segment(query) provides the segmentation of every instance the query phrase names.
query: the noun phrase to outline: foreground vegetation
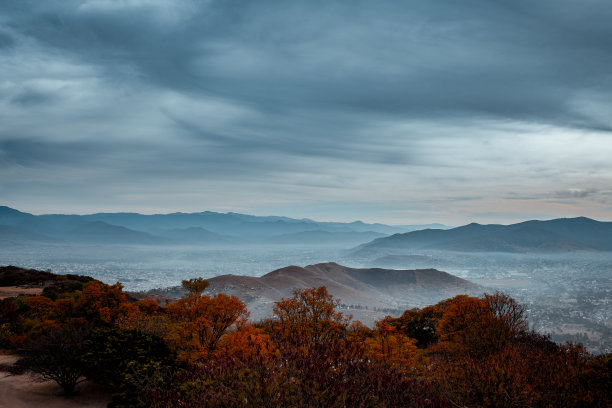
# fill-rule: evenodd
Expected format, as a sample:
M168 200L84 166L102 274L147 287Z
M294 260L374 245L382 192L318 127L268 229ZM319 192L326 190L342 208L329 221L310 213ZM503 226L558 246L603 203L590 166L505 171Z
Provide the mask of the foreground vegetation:
M200 278L182 282L189 294L164 308L151 300L129 301L119 284L109 285L84 277L51 275L13 268L0 268L0 280L6 285L12 278L22 284L42 279L53 283L39 296L10 298L0 301L0 347L16 350L23 357L16 365L46 379L53 379L71 396L80 381L89 378L107 387L113 394L112 407L451 407L455 406L510 407L610 407L612 360L611 355L595 356L576 344L556 345L546 337L528 330L523 307L505 294L497 293L479 298L461 295L421 309L408 310L399 318L385 318L370 329L335 310L338 303L323 287L295 291L293 297L276 302L274 318L249 324L247 309L237 298L221 294L210 296L202 294L208 283Z

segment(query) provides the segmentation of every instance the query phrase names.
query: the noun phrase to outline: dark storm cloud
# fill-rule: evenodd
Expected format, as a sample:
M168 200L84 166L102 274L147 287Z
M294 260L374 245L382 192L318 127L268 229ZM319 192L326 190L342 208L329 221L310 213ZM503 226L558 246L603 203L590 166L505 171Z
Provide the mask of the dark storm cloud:
M420 202L479 202L493 196L517 202L559 198L593 199L602 195L611 172L607 157L612 120L612 6L608 0L530 0L350 1L310 1L6 0L0 3L0 161L14 188L20 177L44 184L54 177L113 196L109 181L120 177L125 183L146 184L155 176L160 189L181 186L181 180L216 182L245 180L297 188L273 187L264 192L273 197L327 200L330 186L340 191L330 200L342 202L377 200L400 207L412 202L406 196L418 191ZM527 172L532 176L521 182L514 175ZM0 189L8 190L8 178L0 180ZM576 193L574 186L594 186ZM220 197L230 191L215 187ZM317 197L316 185L326 190ZM559 193L550 193L553 184Z
M139 145L129 142L109 144L102 141L55 142L30 139L12 139L0 141L0 168L4 165L7 169L12 165L43 168L56 167L65 167L69 170L76 168L103 170L111 174L118 170L127 176L147 175L172 179L190 174L197 178L199 172L205 172L209 175L220 175L231 176L233 167L236 171L244 171L236 166L237 162L228 157L226 152L216 152L192 144L189 149L164 148ZM252 172L256 172L256 165L251 161L250 166Z
M54 99L54 95L35 91L30 91L26 90L18 94L11 98L11 102L25 107L33 105L49 103Z
M14 39L9 35L8 34L1 31L0 32L0 49L3 48L8 48L14 45Z
M506 2L445 0L428 2L361 2L240 2L236 1L190 2L77 2L73 1L13 2L12 28L34 37L49 46L75 53L81 58L104 66L110 76L122 63L134 66L145 79L157 85L190 93L206 92L251 104L268 111L306 108L439 116L477 114L599 127L598 119L586 117L571 105L580 92L593 90L603 94L612 92L609 68L612 64L612 9L606 1L511 1Z
M247 120L238 127L231 128L231 132L214 133L207 131L207 124L181 117L178 113L164 112L174 123L187 134L198 140L207 142L211 146L228 154L247 154L254 151L264 151L274 153L283 153L304 157L323 157L347 160L360 160L373 163L402 164L410 162L409 154L405 152L395 151L382 147L376 141L376 134L365 134L363 129L367 124L358 118L336 118L331 115L322 113L315 116L300 117L300 115L275 117L270 116Z
M96 155L109 150L109 147L99 143L85 142L54 142L31 139L7 139L0 141L0 152L5 161L10 161L20 165L28 166L37 165L47 166L62 163L79 163L81 164L90 162Z

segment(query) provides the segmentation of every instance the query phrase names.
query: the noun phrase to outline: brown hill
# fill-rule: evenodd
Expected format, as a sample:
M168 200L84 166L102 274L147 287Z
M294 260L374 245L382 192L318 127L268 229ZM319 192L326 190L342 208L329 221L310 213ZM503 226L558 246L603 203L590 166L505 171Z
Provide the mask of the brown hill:
M374 268L366 269L349 268L335 263L323 263L304 267L290 266L273 271L261 277L253 277L233 275L223 275L209 279L210 286L205 293L211 294L220 292L236 296L245 302L250 312L252 321L271 316L274 302L292 295L294 289L324 286L341 302L343 312L353 315L355 319L368 324L389 314L398 314L408 308L425 306L460 293L478 293L479 287L469 282L447 273L433 269L409 270L395 270Z

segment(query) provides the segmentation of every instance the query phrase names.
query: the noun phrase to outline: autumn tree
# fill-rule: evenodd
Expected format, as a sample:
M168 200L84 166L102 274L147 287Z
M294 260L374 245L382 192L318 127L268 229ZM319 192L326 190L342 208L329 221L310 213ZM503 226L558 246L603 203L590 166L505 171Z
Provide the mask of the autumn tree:
M439 341L428 349L432 361L430 373L448 398L458 406L504 407L531 406L556 406L561 407L608 406L609 398L603 396L606 392L596 384L606 376L590 361L596 361L582 346L569 344L564 346L557 345L544 336L528 331L523 307L505 294L497 293L479 298L464 296L457 297L447 304L437 328Z
M442 308L435 306L428 306L422 309L417 308L406 310L400 317L396 318L386 317L385 322L389 325L395 327L400 332L417 341L417 346L423 348L435 343L438 340L437 329L438 322L442 315Z
M86 376L112 391L112 407L149 407L142 399L143 390L158 386L173 374L174 367L173 357L163 340L158 337L141 333L135 330L124 330L113 328L97 327L84 340L80 348L79 358Z
M371 358L384 364L398 369L405 372L415 367L417 363L418 353L416 345L416 339L413 339L398 331L396 327L390 325L383 320L376 322L376 327L364 341L367 354Z
M29 309L28 313L28 317L40 321L49 320L55 318L57 315L57 311L55 303L52 299L44 296L33 296L25 299L26 304Z
M18 347L23 344L27 343L29 339L52 327L57 327L66 323L72 320L71 315L67 315L62 307L64 302L56 301L44 296L20 297L9 300L17 314L12 320L10 325L14 329L13 336L9 339L11 344Z
M200 292L194 291L167 307L167 312L173 320L166 338L175 349L180 353L183 358L197 358L214 350L219 340L231 325L244 323L249 315L244 304L236 297L223 294L216 294L212 296L200 295Z
M83 372L79 359L79 348L88 331L87 326L80 324L71 324L65 326L50 328L31 339L19 352L23 357L15 364L21 368L27 370L43 380L52 380L58 383L63 389L66 396L73 395L76 385L84 381Z
M187 280L182 280L182 287L190 293L190 294L199 295L209 286L209 282L200 277L194 278Z
M524 316L524 308L507 295L498 292L492 295L486 295L482 298L471 297L463 295L455 297L446 306L438 323L437 332L438 337L437 350L456 356L466 353L473 357L491 352L497 351L517 337L527 329L527 322Z
M272 407L385 407L428 408L449 406L429 382L421 379L408 378L397 369L370 360L364 353L362 345L354 342L336 341L330 338L311 344L309 353L304 353L299 345L289 345L274 353L245 360L233 357L207 359L180 374L175 380L180 385L154 390L149 395L151 406L191 408L204 407L246 407L251 408Z
M122 309L122 313L115 322L115 327L126 330L135 330L142 334L153 335L162 338L166 336L170 327L170 319L163 309L152 299L146 299L123 305Z
M485 302L492 313L494 318L499 321L502 325L506 326L511 333L517 334L525 332L528 330L528 325L525 314L525 307L519 304L512 298L506 294L498 291L493 294L485 294L484 297Z
M123 287L121 283L109 285L94 280L84 285L83 291L76 291L66 295L66 298L71 299L74 305L74 313L79 316L85 317L89 322L95 323L112 324L122 314L122 305L126 303L127 299L123 291Z
M245 362L253 362L259 359L267 359L276 351L276 347L271 340L269 335L265 333L263 329L252 326L247 324L230 333L223 337L219 343L217 354L224 358L228 358L238 360Z
M279 301L274 305L275 325L276 335L287 341L297 344L314 344L322 342L344 332L351 318L335 310L339 302L323 286L318 288L300 289L294 290L293 297Z

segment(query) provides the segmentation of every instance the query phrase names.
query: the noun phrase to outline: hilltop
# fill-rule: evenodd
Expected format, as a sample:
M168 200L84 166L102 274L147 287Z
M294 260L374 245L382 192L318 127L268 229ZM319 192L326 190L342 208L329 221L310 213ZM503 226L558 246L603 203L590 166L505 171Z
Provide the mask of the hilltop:
M444 250L468 252L513 252L517 253L532 252L587 251L612 251L612 222L602 222L584 217L538 221L534 220L508 225L483 225L476 223L446 230L430 229L397 234L387 237L383 237L361 245L353 250L353 255L364 255L385 253L390 254L410 250Z
M251 319L255 321L271 315L274 302L291 296L294 289L325 286L332 295L340 300L347 313L353 314L354 318L368 324L392 311L427 305L458 294L479 292L478 286L448 273L433 269L403 270L373 268L359 269L344 266L331 262L300 267L290 266L275 270L259 277L232 275L223 275L208 279L210 285L205 293L225 293L236 296L246 304L251 314ZM162 294L178 296L183 293L177 288L154 292Z

